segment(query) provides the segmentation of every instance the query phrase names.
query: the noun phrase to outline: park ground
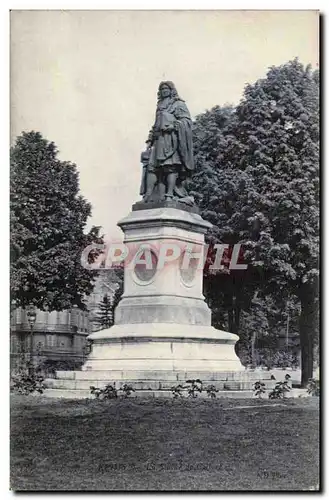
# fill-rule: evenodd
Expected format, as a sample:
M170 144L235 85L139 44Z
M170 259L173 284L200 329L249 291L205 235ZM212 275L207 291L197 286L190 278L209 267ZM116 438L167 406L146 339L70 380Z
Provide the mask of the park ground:
M69 491L108 491L112 490L163 491L193 490L197 491L220 490L319 490L319 398L290 399L285 401L253 400L169 400L125 399L105 401L48 399L41 396L15 396L11 397L11 488L16 491Z

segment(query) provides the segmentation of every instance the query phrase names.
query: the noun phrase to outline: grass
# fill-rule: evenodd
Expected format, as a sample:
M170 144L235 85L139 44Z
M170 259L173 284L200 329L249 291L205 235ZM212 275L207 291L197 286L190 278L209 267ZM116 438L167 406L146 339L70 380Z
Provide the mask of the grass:
M319 406L317 397L276 402L256 400L121 400L100 402L93 400L70 401L29 396L13 396L11 408L11 488L16 491L59 490L82 491L137 490L141 491L216 490L302 490L317 489L319 481ZM242 408L249 405L257 407Z

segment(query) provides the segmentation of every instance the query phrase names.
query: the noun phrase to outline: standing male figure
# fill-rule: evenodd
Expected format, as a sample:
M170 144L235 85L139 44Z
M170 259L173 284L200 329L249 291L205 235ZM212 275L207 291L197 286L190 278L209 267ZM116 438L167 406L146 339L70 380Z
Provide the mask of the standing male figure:
M187 193L183 185L186 178L190 175L194 168L192 133L192 120L185 102L178 96L177 91L173 82L167 81L160 83L158 90L158 100L154 125L149 134L147 141L149 158L147 163L145 180L141 190L144 201L149 201L157 185L157 200L171 199L176 195L179 199L188 198Z

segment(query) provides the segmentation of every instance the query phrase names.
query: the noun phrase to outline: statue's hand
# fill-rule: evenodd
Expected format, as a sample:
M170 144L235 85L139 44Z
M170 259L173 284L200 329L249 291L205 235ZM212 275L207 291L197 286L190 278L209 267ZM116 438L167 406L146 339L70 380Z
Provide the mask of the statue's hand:
M175 125L169 124L165 126L163 130L169 132L174 130L174 126Z

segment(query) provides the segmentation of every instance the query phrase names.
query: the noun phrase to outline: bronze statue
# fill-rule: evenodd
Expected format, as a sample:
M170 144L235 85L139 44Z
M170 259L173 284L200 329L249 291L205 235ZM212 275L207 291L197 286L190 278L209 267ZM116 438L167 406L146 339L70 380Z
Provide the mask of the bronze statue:
M146 151L142 153L141 159L143 166L143 174L140 192L144 202L177 199L182 202L193 205L194 201L188 194L184 186L185 181L192 174L194 167L192 133L192 121L186 104L178 95L174 83L169 81L160 82L158 90L158 100L154 125L150 132L146 143L148 147Z

